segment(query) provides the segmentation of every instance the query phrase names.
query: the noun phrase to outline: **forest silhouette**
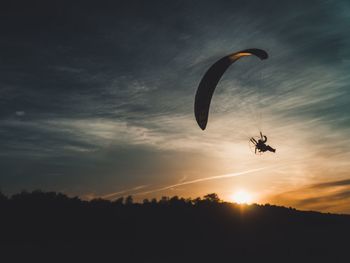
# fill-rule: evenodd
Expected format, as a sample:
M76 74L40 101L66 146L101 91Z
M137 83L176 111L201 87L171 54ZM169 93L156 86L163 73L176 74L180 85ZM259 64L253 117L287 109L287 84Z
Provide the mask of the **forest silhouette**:
M309 211L299 211L295 209L270 205L242 205L221 201L217 194L208 194L202 198L186 199L175 196L149 200L145 199L142 203L135 203L130 196L112 201L100 199L85 201L75 197L69 197L60 193L36 191L28 193L24 191L10 197L0 194L0 245L2 258L8 257L13 260L45 259L49 262L81 262L91 260L98 262L306 262L349 262L350 215L327 214Z

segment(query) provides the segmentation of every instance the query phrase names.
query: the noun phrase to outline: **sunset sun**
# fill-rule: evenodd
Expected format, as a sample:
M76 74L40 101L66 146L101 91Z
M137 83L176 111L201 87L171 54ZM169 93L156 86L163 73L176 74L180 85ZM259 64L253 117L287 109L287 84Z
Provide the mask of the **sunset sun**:
M234 202L240 204L250 204L252 201L252 195L248 192L244 190L239 190L232 194L231 199Z

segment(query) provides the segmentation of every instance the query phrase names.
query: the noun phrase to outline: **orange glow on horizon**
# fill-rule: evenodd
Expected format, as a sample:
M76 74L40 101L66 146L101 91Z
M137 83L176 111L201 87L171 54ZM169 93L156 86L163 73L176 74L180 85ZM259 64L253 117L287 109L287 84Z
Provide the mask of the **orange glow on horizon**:
M251 204L253 200L253 199L252 195L248 192L244 190L238 190L238 191L232 194L230 199L234 202L240 204Z

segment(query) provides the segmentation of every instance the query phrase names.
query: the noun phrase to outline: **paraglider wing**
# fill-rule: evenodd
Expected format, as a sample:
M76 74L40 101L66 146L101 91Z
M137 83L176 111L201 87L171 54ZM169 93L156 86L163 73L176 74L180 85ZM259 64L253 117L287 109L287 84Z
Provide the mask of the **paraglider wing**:
M258 49L248 49L230 54L222 58L213 64L207 71L201 80L196 93L194 109L197 122L201 129L204 130L207 124L211 99L218 83L222 76L230 65L242 57L247 56L255 55L262 60L268 58L268 54L264 50Z

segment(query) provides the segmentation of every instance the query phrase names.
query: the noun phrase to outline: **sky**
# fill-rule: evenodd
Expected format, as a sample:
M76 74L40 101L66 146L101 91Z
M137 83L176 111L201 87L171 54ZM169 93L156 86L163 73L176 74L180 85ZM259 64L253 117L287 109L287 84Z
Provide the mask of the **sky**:
M230 201L237 191L246 191L254 202L291 206L299 209L341 213L350 213L350 77L350 1L311 0L307 1L184 1L137 0L121 1L15 1L4 3L0 11L0 171L0 190L9 195L24 190L57 191L87 199L101 197L113 200L122 196L133 195L135 200L165 196L196 197L215 192L224 200ZM194 96L201 78L210 65L223 56L246 48L260 48L268 51L269 59L262 61L253 57L242 58L229 69L219 83L212 101L207 129L203 132L197 125L193 112ZM277 149L275 154L254 155L248 142L250 137L258 135L260 130L267 135L269 145Z

